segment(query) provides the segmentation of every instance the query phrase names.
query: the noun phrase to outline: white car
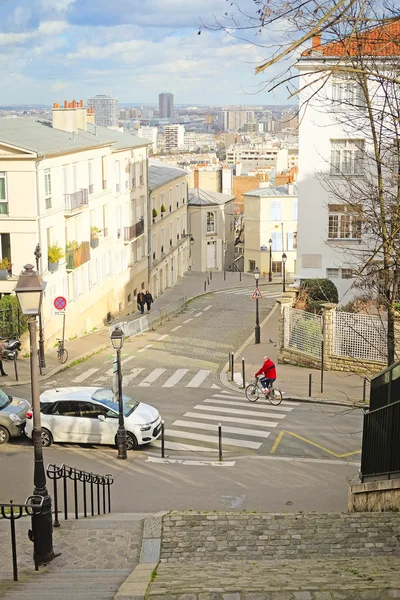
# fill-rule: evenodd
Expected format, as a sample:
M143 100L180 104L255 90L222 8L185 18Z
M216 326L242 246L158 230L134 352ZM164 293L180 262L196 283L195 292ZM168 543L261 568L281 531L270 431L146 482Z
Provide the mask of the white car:
M42 393L40 397L42 436L42 446L49 446L54 442L105 444L116 444L116 437L118 426L118 404L114 399L113 392L108 389L92 387L70 387L48 390ZM125 428L127 432L127 449L134 449L139 446L147 444L159 437L161 433L161 418L158 410L151 406L134 400L124 395L123 399ZM25 434L32 439L33 422L32 411L28 411L26 417Z

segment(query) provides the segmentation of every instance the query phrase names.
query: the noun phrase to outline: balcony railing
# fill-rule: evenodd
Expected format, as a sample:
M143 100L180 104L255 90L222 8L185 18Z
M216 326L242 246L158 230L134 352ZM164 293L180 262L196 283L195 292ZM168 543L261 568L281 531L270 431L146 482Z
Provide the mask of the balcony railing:
M66 266L67 270L73 270L77 268L90 260L90 242L83 242L74 250L70 251L66 253Z
M88 204L88 189L81 189L81 190L72 194L65 194L65 210L70 212L79 210L85 208Z
M135 224L134 224L128 227L124 227L124 240L125 242L129 242L136 238L144 233L144 219L142 219Z

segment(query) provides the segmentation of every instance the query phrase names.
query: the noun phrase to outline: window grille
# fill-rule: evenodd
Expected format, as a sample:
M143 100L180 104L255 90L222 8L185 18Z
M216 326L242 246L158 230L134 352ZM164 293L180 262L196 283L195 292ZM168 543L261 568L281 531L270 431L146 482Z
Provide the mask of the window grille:
M387 321L378 316L349 313L335 310L333 318L333 342L332 353L337 356L349 357L380 362L385 362L387 357L387 349L386 345L387 335Z
M284 306L284 347L295 350L319 358L321 357L322 327L322 316L289 307L290 306Z

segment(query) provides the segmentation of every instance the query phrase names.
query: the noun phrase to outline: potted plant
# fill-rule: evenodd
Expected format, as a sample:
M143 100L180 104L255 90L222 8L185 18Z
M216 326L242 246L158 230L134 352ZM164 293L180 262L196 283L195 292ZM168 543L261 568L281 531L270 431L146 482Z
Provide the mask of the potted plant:
M152 210L153 224L155 220L158 215L157 211L154 207Z
M7 279L10 270L12 265L11 264L10 260L7 258L3 258L0 262L0 279L3 280Z
M59 261L65 256L60 246L56 243L49 245L48 250L48 270L51 272L57 271L59 265Z
M98 247L99 243L99 235L101 232L101 230L95 226L92 226L90 229L91 235L91 239L90 244L92 248L94 248Z
M166 208L164 204L162 204L161 207L161 217L163 217L163 213L167 212L166 211Z

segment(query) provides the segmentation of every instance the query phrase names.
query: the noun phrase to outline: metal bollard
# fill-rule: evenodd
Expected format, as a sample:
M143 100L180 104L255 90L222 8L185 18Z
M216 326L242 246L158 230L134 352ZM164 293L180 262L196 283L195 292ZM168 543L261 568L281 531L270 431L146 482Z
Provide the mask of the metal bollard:
M15 354L13 358L15 374L16 381L19 381L18 375L17 364L17 360Z
M210 271L210 279L212 282L212 271Z
M210 283L209 277L207 273L207 285L211 284Z
M308 394L310 398L312 395L312 374L309 374L309 392Z
M231 370L231 354L229 351L228 364L228 372L232 371Z
M223 460L222 451L222 426L220 422L218 425L218 433L219 451L219 461L221 461Z
M239 277L241 283L242 277L242 273L243 272L239 271Z
M242 358L242 384L243 390L245 387L245 360L246 359Z
M164 437L165 431L165 427L164 420L162 420L161 425L161 456L164 460L165 456L165 441Z
M226 279L226 272L224 269L224 282Z
M208 282L204 281L204 291L206 291L207 287L207 283Z
M363 402L367 401L366 400L366 391L367 379L368 378L364 377L363 384Z
M234 380L234 353L231 353L231 382L235 381Z

